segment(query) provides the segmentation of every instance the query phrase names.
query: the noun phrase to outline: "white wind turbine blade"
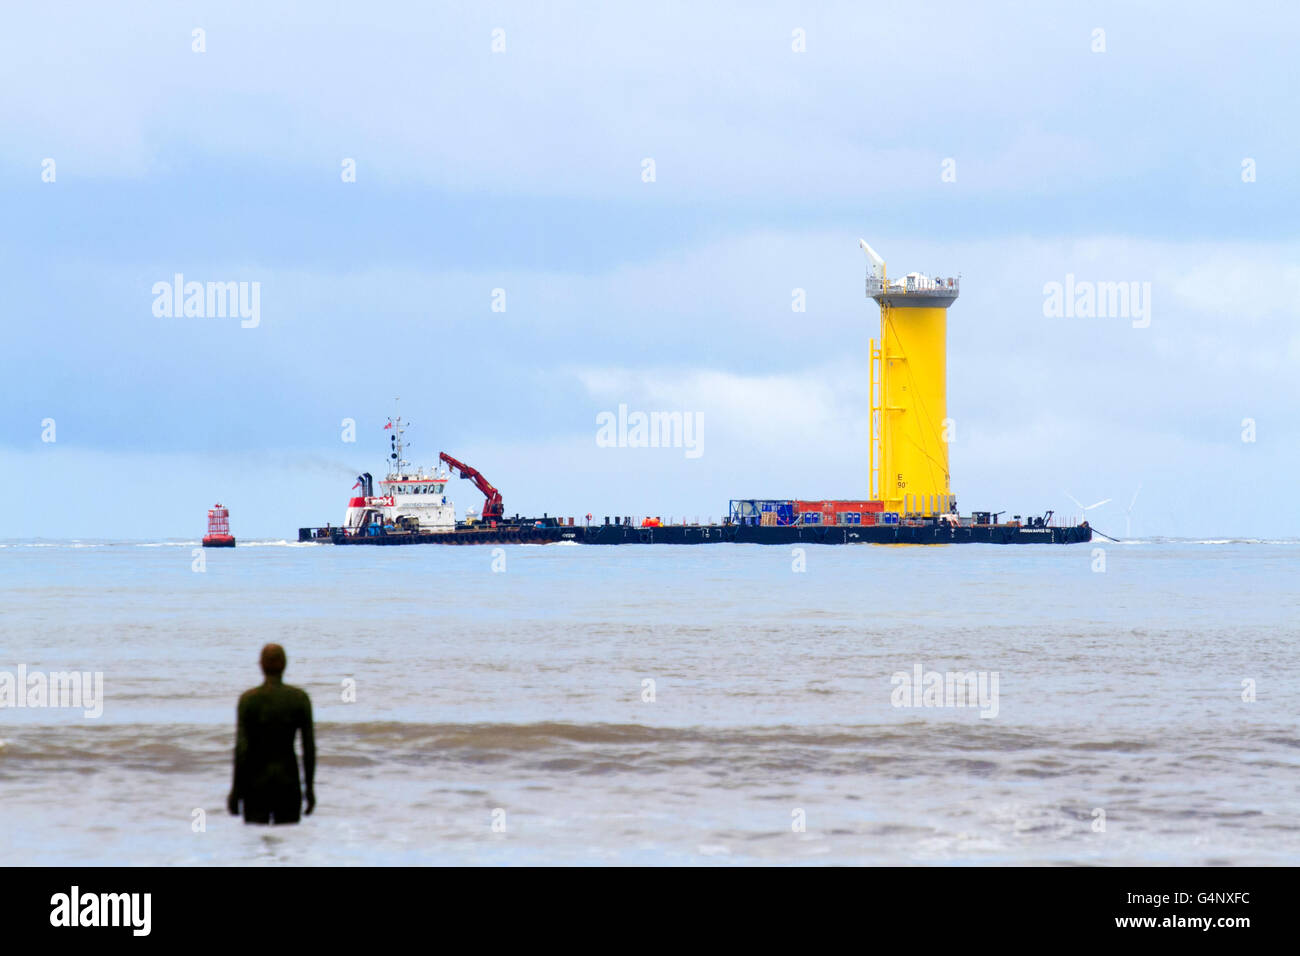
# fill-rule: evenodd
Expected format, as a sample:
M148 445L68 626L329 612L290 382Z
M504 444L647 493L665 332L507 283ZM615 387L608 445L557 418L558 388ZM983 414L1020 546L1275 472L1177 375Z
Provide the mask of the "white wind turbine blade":
M1091 510L1110 502L1113 498L1106 498L1086 507L1085 510Z

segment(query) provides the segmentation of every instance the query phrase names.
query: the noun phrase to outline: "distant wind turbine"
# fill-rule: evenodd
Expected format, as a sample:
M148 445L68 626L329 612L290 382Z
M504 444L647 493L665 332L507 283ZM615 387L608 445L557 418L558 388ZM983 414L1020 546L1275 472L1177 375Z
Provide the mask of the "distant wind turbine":
M1126 512L1126 525L1125 538L1131 538L1131 513L1138 496L1141 490L1141 483L1134 493Z

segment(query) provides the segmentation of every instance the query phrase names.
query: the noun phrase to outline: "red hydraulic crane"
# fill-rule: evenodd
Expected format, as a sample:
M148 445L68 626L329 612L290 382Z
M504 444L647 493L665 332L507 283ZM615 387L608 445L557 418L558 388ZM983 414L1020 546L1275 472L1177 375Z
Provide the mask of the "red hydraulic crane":
M499 491L489 483L479 471L442 452L439 459L452 468L460 472L460 477L471 480L484 495L486 499L481 515L484 520L501 520L504 512L503 500Z

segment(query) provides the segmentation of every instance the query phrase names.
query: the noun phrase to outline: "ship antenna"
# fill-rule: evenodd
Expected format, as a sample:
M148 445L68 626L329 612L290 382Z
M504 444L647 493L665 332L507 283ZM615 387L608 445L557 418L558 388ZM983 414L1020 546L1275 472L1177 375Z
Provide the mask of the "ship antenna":
M404 457L406 444L404 440L405 426L399 413L396 417L389 417L389 423L386 429L391 428L393 433L390 439L391 448L390 455L390 475L404 474L409 464ZM400 401L400 398L394 400Z

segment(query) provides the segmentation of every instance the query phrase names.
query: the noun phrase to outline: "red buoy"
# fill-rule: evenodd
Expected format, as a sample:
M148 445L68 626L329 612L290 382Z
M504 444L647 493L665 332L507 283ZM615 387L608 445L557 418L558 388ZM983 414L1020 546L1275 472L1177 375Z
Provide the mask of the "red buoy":
M229 529L228 510L218 502L213 508L208 510L208 532L202 540L203 547L235 547L236 543L235 539L230 533Z

